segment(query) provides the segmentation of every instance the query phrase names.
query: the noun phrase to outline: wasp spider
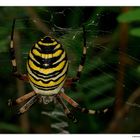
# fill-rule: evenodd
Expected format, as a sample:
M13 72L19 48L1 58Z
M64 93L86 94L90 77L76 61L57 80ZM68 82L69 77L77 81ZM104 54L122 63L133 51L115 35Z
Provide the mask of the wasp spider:
M85 108L80 107L80 105L67 95L64 92L63 87L67 86L71 87L73 83L78 82L80 78L84 63L85 63L87 47L86 44L86 33L84 25L83 28L83 53L81 59L80 64L78 68L76 77L72 78L67 78L68 65L69 65L66 52L65 51L60 43L55 39L49 36L46 36L35 43L29 52L28 56L27 65L27 74L22 74L18 72L17 67L15 55L14 40L14 35L15 21L16 21L14 18L13 22L11 36L10 49L12 68L13 66L13 75L17 78L21 80L29 82L33 90L27 94L23 95L23 96L16 99L17 100L12 100L10 99L8 104L11 106L12 105L16 105L21 103L25 101L28 101L19 109L18 113L19 115L24 113L25 112L42 96L51 96L55 98L61 105L62 106L67 117L76 122L76 118L74 117L73 112L69 110L65 104L64 105L63 99L65 100L77 110L90 114L94 114L99 111L92 110L89 110ZM107 110L103 110L104 113Z

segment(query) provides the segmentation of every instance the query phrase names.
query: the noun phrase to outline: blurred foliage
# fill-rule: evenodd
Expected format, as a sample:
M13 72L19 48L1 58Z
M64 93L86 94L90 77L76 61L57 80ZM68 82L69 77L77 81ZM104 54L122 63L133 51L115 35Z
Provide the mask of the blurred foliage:
M88 49L87 52L87 57L80 81L74 89L65 89L65 92L82 106L93 109L97 109L109 108L109 111L105 114L97 115L93 116L76 112L76 116L79 121L78 124L74 124L66 119L68 124L67 132L72 133L103 133L108 126L110 121L113 117L114 105L116 89L116 84L118 71L119 57L120 52L119 47L120 42L119 38L120 32L119 27L120 23L124 22L128 23L130 27L128 31L131 34L128 36L127 57L127 62L124 81L124 102L128 98L139 85L140 79L140 68L139 64L140 60L139 49L139 39L135 36L140 36L139 22L140 18L139 15L140 11L139 8L133 8L126 13L122 13L121 7L31 7L38 16L39 19L34 19L27 9L27 7L0 7L0 81L0 88L1 92L0 105L0 129L1 133L58 133L51 126L55 127L54 120L47 116L41 114L43 112L53 111L52 105L41 105L37 104L32 107L28 113L29 123L29 131L22 129L18 119L13 119L12 117L16 109L7 107L7 100L10 98L15 98L18 96L17 89L17 82L11 73L11 67L8 50L10 39L11 28L13 17L17 18L15 30L18 32L20 40L20 46L17 46L21 49L22 67L22 72L26 72L26 66L27 54L34 42L35 42L45 34L37 27L35 23L40 20L51 30L47 34L53 34L63 45L68 55L70 65L68 74L69 78L75 76L79 63L82 52L83 41L82 26L84 24L86 28L86 36ZM30 85L25 85L25 89L26 93L32 90ZM126 121L123 127L132 128L128 121ZM129 132L134 133L139 131L139 128L136 129L129 129ZM122 133L128 133L125 129ZM63 110L58 107L59 112ZM131 118L127 117L129 119L133 118L131 114ZM133 123L133 128L136 126ZM138 121L136 125L140 124ZM135 123L137 122L131 121Z
M119 15L117 19L118 19L119 23L120 22L130 23L131 25L130 34L137 37L140 37L140 27L139 26L140 18L139 14L140 16L140 8L136 8L134 9L133 9L125 13ZM131 23L136 23L134 25Z
M0 126L0 130L2 130L2 132L8 131L6 132L11 133L12 132L13 133L17 133L18 132L22 133L25 131L21 130L23 129L15 125L7 123L2 123L1 121Z
M140 19L139 15L140 13L140 9L138 8L134 9L136 10L133 9L129 11L118 16L118 18L117 18L119 22L129 22L130 23L135 21L139 21Z

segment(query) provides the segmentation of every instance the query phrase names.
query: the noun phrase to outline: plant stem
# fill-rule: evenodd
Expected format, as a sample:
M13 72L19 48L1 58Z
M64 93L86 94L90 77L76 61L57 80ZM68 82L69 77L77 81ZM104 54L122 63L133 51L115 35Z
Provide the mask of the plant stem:
M21 69L22 63L21 55L20 44L20 35L18 31L15 31L15 44L16 48L15 46L16 51L15 49L16 53L16 59L18 60L17 63L18 71L22 72L21 71L22 67ZM22 116L21 115L19 120L21 128L27 132L29 131L29 127L28 114L26 114L28 113L24 114ZM23 81L17 79L17 87L18 97L23 96L25 94L25 90Z
M120 41L119 54L119 58L118 73L116 85L116 95L115 110L115 114L122 108L123 104L124 87L124 85L125 72L126 60L126 49L128 41L128 24L126 23L121 23L120 26ZM123 7L122 9L122 13L126 12L130 9L126 7Z

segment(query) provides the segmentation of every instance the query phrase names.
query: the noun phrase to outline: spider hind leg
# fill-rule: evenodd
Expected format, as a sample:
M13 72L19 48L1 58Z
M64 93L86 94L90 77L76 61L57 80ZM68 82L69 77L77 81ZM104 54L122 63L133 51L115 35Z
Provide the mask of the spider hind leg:
M19 104L27 100L36 94L33 90L32 92L31 92L20 97L15 100L11 99L8 100L8 106L18 105Z
M68 96L63 92L59 94L61 95L60 96L65 99L68 103L74 107L75 108L71 111L75 112L73 111L79 111L83 113L91 114L91 115L103 113L105 113L109 110L107 108L102 110L92 110L84 108L83 108L76 102L71 98Z
M73 123L77 123L78 122L74 115L73 114L67 107L63 101L60 95L57 95L56 98L58 102L59 102L62 107L64 111L64 112L69 119L73 121Z
M34 95L30 100L21 107L17 113L17 115L21 115L27 111L28 111L31 106L36 102L38 101L39 96L38 95Z

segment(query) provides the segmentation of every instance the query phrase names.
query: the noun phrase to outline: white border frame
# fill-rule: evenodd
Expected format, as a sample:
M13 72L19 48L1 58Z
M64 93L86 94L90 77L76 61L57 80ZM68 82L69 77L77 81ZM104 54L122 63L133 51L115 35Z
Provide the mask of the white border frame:
M18 0L20 1L16 0L2 0L4 1L0 1L0 6L140 6L140 0Z

